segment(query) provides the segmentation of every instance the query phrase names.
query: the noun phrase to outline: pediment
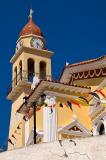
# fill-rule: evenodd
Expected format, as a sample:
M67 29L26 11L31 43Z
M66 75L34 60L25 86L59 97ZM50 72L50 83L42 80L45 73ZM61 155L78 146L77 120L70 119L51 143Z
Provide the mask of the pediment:
M59 131L59 133L69 135L79 136L84 137L93 135L91 133L91 132L80 123L79 123L77 119L76 121L72 122L64 127Z

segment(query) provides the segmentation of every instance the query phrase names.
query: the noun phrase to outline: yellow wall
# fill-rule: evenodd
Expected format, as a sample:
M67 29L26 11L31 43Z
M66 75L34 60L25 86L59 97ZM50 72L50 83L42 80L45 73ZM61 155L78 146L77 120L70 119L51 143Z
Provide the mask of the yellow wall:
M23 115L21 114L19 114L19 120L18 124L21 120L22 124L22 127L19 131L21 135L15 134L14 133L16 127L14 123L14 117L16 112L22 104L23 102L23 97L27 95L29 90L28 86L25 84L25 85L20 87L22 88L18 90L19 94L18 98L12 98L12 106L11 117L10 124L9 137L14 143L14 139L10 137L13 133L15 135L17 139L17 143L16 148L17 148L21 147L25 145L25 133L24 135L25 129L25 122L23 120ZM35 66L34 71L35 73L39 73L40 72L39 67L41 61L44 61L46 64L46 73L47 75L51 75L51 58L48 58L46 55L46 54L42 56L40 55L33 54L32 49L31 49L29 54L29 51L28 53L24 51L20 54L18 58L13 62L12 71L12 80L14 80L15 76L15 75L14 71L17 66L17 72L18 74L20 70L19 63L20 65L20 61L22 61L22 70L25 71L24 78L27 78L28 68L27 62L29 58L33 59L34 61ZM27 36L20 39L22 42L23 46L28 47L30 48L30 40L31 40L33 36L31 35L32 36ZM39 111L39 117L37 112L37 121L39 128L38 126L38 130L43 128L42 119L42 111ZM32 117L29 122L29 126L30 130L29 132L31 132L33 127L33 117ZM8 145L8 150L13 149L13 147L9 142ZM14 82L12 86L14 87L13 89L14 91L16 90L15 86ZM19 80L20 77L19 76L17 80ZM16 56L17 52L15 55ZM18 83L17 85L19 85ZM36 53L36 50L35 51Z
M24 142L24 134L23 133L24 129L23 126L24 128L23 123L24 125L23 119L23 115L22 114L18 114L19 116L18 121L16 126L15 123L15 114L16 112L19 108L23 102L23 98L25 95L25 93L23 93L17 98L19 99L15 99L17 100L13 102L12 106L11 117L10 124L9 137L14 143L15 141L15 139L11 137L13 133L17 139L17 145L15 146L19 147L23 146ZM20 122L22 122L22 125L20 130L17 130L17 127ZM13 149L13 147L9 142L8 144L8 148L9 150ZM16 130L21 134L19 135L14 132Z

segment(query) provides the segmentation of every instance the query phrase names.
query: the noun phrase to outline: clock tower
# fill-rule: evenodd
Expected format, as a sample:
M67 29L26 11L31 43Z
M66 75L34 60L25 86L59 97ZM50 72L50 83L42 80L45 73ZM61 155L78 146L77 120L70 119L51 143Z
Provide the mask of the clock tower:
M31 8L29 18L29 22L25 25L20 33L19 38L16 43L16 48L14 56L12 57L10 61L12 64L12 82L10 87L9 88L7 98L8 99L12 101L11 119L10 122L9 138L8 149L18 148L24 146L25 146L26 140L25 136L26 137L28 137L25 132L25 127L26 129L25 123L23 119L23 115L22 114L18 114L17 111L20 106L23 102L23 97L24 97L30 94L31 90L31 86L33 79L34 75L35 75L40 79L51 80L51 58L53 54L53 52L47 50L46 45L46 43L41 30L34 22L32 16L33 12ZM27 126L27 130L30 130L32 124L31 120Z

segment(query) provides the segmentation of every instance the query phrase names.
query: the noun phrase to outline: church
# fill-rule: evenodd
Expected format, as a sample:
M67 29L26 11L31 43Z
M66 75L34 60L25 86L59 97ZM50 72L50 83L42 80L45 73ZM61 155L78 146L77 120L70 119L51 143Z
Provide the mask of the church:
M12 106L10 124L9 134L8 141L8 150L10 150L30 145L34 143L34 138L35 130L36 128L36 143L45 143L54 141L58 140L69 139L94 136L106 134L106 55L97 58L73 64L66 64L63 68L60 79L54 80L52 77L52 70L51 65L52 57L54 53L46 48L46 42L42 32L40 28L34 23L32 16L33 12L31 8L28 23L24 26L19 35L19 37L16 43L16 49L14 54L10 61L12 65L12 81L11 85L8 90L7 99L12 101Z

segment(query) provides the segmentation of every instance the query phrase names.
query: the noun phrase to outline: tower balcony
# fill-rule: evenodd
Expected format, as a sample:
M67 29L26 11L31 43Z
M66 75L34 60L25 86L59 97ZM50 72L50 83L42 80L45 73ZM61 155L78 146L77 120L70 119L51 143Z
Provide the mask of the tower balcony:
M31 88L31 83L32 85L34 75L35 75L41 80L51 80L51 75L46 75L43 73L39 73L41 74L37 73L24 71L22 71L18 73L16 77L15 77L10 85L7 90L7 99L12 100L13 100L20 95L21 92L25 91L26 93L30 93L29 92Z

